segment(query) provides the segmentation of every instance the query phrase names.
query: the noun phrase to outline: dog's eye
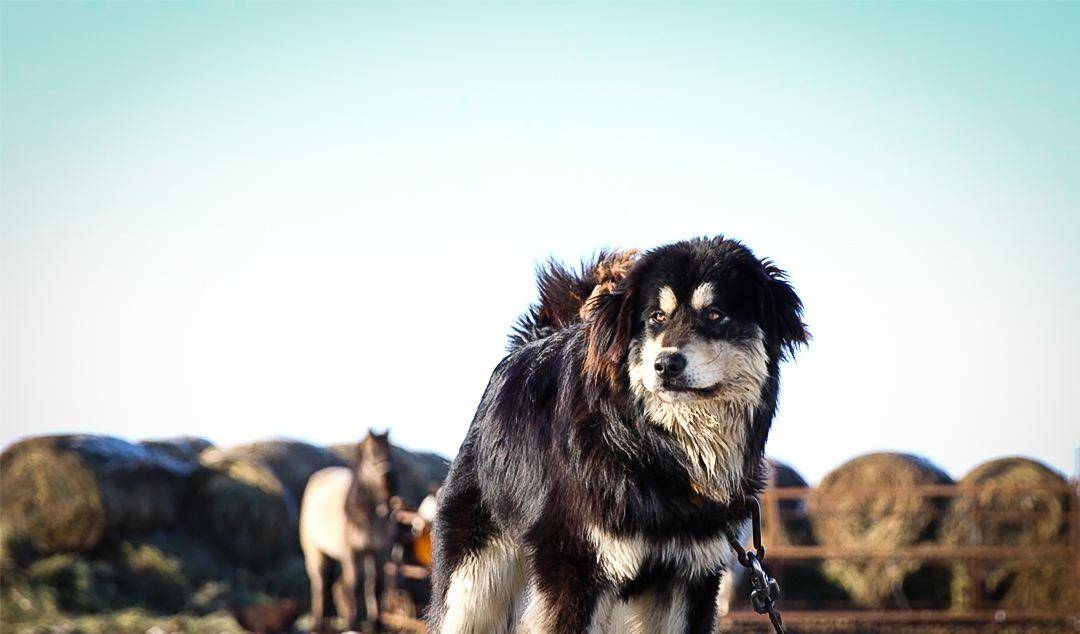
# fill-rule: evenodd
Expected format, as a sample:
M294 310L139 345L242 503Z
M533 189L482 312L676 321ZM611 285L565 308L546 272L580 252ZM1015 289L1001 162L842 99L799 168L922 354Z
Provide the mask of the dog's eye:
M709 321L715 322L725 320L727 316L723 312L715 308L711 308L706 310L705 318Z
M653 312L650 316L651 320L655 322L660 323L666 321L667 315L663 311L659 310Z

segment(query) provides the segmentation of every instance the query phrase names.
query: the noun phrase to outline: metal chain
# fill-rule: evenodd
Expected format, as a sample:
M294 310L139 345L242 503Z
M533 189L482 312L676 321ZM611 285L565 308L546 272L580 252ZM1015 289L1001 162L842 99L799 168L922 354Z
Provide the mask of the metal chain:
M748 553L734 532L728 531L727 536L729 542L738 557L738 562L749 570L752 589L750 596L752 607L759 614L767 614L776 634L786 634L779 611L776 604L780 597L780 589L778 583L766 573L762 565L766 550L762 543L760 506L756 498L750 498L752 530L754 551Z

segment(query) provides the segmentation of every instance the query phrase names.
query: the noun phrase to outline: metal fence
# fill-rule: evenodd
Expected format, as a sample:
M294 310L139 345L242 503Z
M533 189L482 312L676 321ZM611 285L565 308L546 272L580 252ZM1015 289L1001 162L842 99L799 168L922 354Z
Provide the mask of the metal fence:
M839 492L830 490L829 495L841 507L844 501L887 496L919 496L941 500L945 508L956 497L973 495L1039 493L1050 494L1065 500L1067 510L1064 542L1022 545L952 545L928 542L899 548L853 545L791 544L777 535L780 526L805 519L805 503L814 493L814 488L771 488L760 497L764 523L764 541L767 548L766 566L784 582L793 581L793 569L819 570L822 563L831 560L867 561L878 560L915 560L964 567L971 579L979 579L981 568L1002 562L1059 567L1068 585L1066 595L1051 609L1019 609L1002 607L984 599L974 583L966 599L937 609L856 609L842 599L812 601L789 596L781 601L784 619L791 631L841 632L954 632L1011 631L1021 632L1080 631L1080 608L1077 591L1080 586L1080 508L1077 483L1061 485L999 486L930 485L886 488L876 487L848 487ZM767 619L753 612L744 600L718 622L719 631L770 631ZM973 508L973 522L1034 522L1040 519L1029 509L1002 510ZM423 632L423 626L414 612L385 614L382 619L387 626L404 631ZM400 562L388 564L387 573L420 581L428 578L427 568Z
M979 498L991 495L1049 494L1064 500L1067 511L1061 538L1049 543L956 545L932 541L896 548L851 544L790 544L776 534L780 527L798 520L815 489L798 487L768 489L761 498L765 527L766 567L777 570L782 582L792 566L819 566L830 559L860 562L912 560L945 564L951 571L964 570L970 579L979 580L983 569L1008 562L1020 569L1027 566L1053 567L1066 587L1057 589L1052 606L1033 609L1004 607L982 597L978 583L969 584L968 597L951 596L951 604L937 609L858 609L840 602L781 601L785 621L794 631L985 631L989 630L1032 631L1080 631L1080 508L1077 482L1059 485L995 485L991 486L933 485L888 488L850 487L827 493L842 506L844 500L890 496L918 496L943 501L945 508L957 497ZM1040 519L1032 509L984 509L977 506L965 510L976 525L998 522L1036 522ZM768 624L743 601L721 620L720 630L765 630Z

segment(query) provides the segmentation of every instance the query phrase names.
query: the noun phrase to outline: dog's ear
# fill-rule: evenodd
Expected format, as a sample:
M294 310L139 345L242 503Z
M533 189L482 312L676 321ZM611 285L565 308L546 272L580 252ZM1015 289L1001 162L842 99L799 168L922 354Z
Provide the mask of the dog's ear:
M809 330L802 319L803 306L802 302L791 285L785 272L770 261L765 260L762 265L768 281L771 312L768 318L779 341L781 352L784 358L790 358L798 348L808 343L810 336Z
M583 368L588 382L595 388L607 387L613 390L617 389L621 364L629 346L632 332L633 281L628 279L620 283L613 291L596 294L589 299L586 312L586 355Z

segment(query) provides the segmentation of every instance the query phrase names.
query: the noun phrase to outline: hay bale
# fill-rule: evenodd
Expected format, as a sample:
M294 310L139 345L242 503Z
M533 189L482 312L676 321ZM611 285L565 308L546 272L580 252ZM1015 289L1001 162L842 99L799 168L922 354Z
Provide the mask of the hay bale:
M84 612L101 612L113 609L122 601L122 593L116 581L120 574L116 567L109 562L91 559L79 554L59 553L45 557L34 562L26 569L25 576L31 587L38 591L51 595L57 607L65 611Z
M817 561L789 561L773 559L768 565L769 571L779 582L783 590L784 604L790 609L817 609L846 601L846 594L824 578ZM807 513L805 497L762 501L762 538L767 551L773 546L810 545L814 542ZM750 581L743 567L735 564L722 579L719 602L722 615L731 607L749 607ZM768 472L767 489L784 488L808 489L808 483L795 469L775 459L767 458ZM747 530L747 547L751 541Z
M126 608L106 613L80 615L58 614L37 621L22 623L20 628L10 630L22 634L130 634L165 633L242 634L246 633L230 614L224 611L206 616L195 616L184 614L167 614L155 613L142 608ZM5 626L9 621L4 617Z
M233 560L247 565L262 566L272 563L281 555L291 552L295 544L296 522L296 507L291 496L269 467L261 462L230 454L217 449L210 449L199 457L204 469L193 494L191 519L197 530L203 532Z
M964 492L955 498L943 523L941 543L956 546L1060 546L1068 544L1070 497L1067 491L1013 490L985 488L977 491ZM1066 609L1071 603L1070 561L1051 560L1044 562L1026 561L980 562L971 567L965 563L958 563L953 570L953 608L960 610L973 609L987 603L1006 609L1043 610ZM1009 486L1019 487L1034 486L1066 487L1065 477L1037 461L1019 457L1009 457L990 461L977 466L959 481L961 486L982 487Z
M358 443L340 443L327 446L327 449L333 453L351 467L356 467Z
M229 448L226 452L230 455L258 461L269 467L298 503L301 499L308 480L312 474L321 469L333 466L346 466L346 462L331 451L326 448L294 440L275 439L254 442Z
M811 540L811 533L806 512L806 503L804 499L788 499L776 500L762 506L762 522L763 542L767 549L771 545L796 545L809 544ZM808 484L802 476L790 466L771 458L767 458L769 474L767 482L767 489L782 488L807 488Z
M77 613L104 613L125 607L138 606L160 612L171 613L183 608L190 589L181 561L151 544L126 541L100 549L92 555L77 553L56 553L34 561L5 578L4 596L13 606L19 603L13 592L20 592L29 605L16 611L30 618L34 618L33 602L52 606L55 610Z
M41 553L91 550L109 533L173 525L196 466L176 459L161 451L127 442L113 437L75 435L35 437L16 443L0 454L0 512L3 518L3 533L6 540L26 541Z
M196 464L199 456L202 452L215 446L208 440L203 438L191 436L182 436L172 438L148 440L142 441L138 444L151 449L161 451L179 460Z
M134 562L143 562L151 560L156 552L161 554L156 557L162 561L175 562L192 591L206 583L230 579L235 573L235 566L218 546L204 535L197 534L182 527L127 535L117 546L100 554L111 561ZM126 565L130 569L146 568L140 565Z
M394 446L391 451L398 470L398 494L410 508L418 508L423 499L442 484L449 470L450 462L440 455L430 452L423 452L411 451Z
M412 451L392 445L392 457L397 473L398 494L409 508L416 509L427 495L442 484L448 472L450 463L446 458L431 452ZM357 443L329 445L328 449L351 467L355 467L356 461Z
M925 459L910 455L894 453L874 453L855 458L830 472L809 496L807 509L814 535L821 545L844 547L869 547L882 550L901 548L933 540L944 504L940 499L898 491L884 490L899 487L951 483L948 475ZM921 568L921 561L897 558L893 559L837 559L824 561L823 568L826 576L848 592L853 602L860 607L882 607L892 602L907 607L908 599L904 593L904 579ZM884 489L879 493L866 493L868 489Z

